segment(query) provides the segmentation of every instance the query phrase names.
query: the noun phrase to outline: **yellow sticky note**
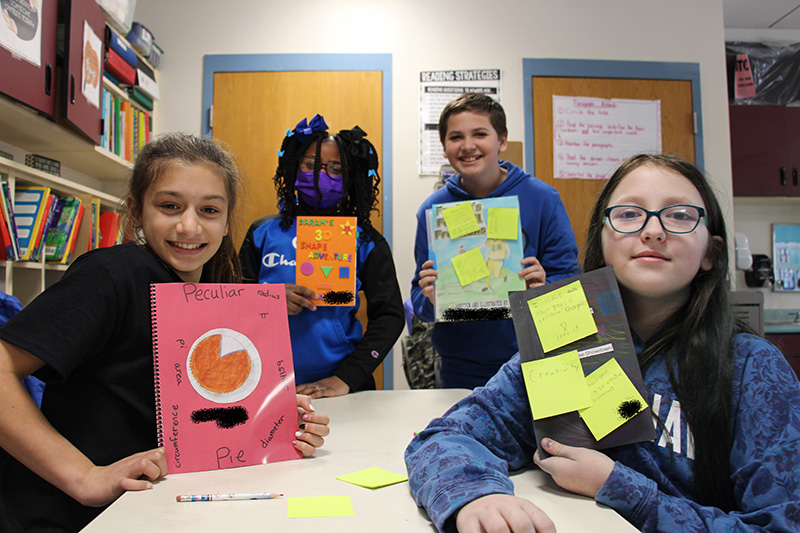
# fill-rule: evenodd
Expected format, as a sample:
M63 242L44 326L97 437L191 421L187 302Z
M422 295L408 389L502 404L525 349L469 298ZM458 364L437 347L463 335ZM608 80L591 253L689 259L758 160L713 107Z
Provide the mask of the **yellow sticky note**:
M611 359L585 378L590 391L593 405L580 411L580 415L589 428L595 439L599 440L607 435L647 407L646 403L615 358Z
M378 467L372 467L366 469L337 477L336 479L367 488L374 489L384 487L409 480L407 476L388 471Z
M442 213L451 239L460 237L475 232L479 230L478 222L473 210L471 202L466 201L449 208L443 209Z
M487 239L496 239L515 240L518 238L519 218L519 209L515 208L489 208L487 218Z
M293 518L335 517L342 516L354 516L351 500L349 496L320 496L318 497L292 497L288 498L287 509L287 518Z
M576 281L528 301L528 305L538 333L544 352L546 353L593 334L598 331L580 281Z
M537 420L585 408L591 405L591 399L577 351L573 350L556 356L522 363L522 371L534 419Z
M487 277L489 273L486 263L479 248L474 248L466 252L453 257L451 261L462 287L467 285L473 282Z

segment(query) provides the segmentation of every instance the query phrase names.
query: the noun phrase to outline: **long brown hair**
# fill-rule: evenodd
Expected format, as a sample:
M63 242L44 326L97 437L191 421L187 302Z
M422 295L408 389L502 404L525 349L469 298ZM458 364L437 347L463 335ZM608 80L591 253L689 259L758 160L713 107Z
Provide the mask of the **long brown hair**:
M166 170L177 165L202 165L219 174L223 179L228 195L228 206L227 221L229 229L233 227L233 220L241 179L238 167L232 155L214 140L181 133L170 133L158 137L143 147L137 157L129 182L126 200L127 209L124 226L126 239L144 244L136 221L141 220L144 197L148 188L160 178ZM242 281L241 267L230 230L223 238L220 247L210 260L204 265L202 277L203 281L226 283L237 283Z
M644 165L654 165L677 173L687 178L701 195L705 206L707 227L710 235L720 238L708 240L712 250L712 268L708 271L700 270L691 283L691 294L686 303L669 317L638 358L643 371L660 352L665 354L670 379L693 435L695 446L694 474L696 499L701 504L714 506L729 512L735 506L730 478L729 461L732 443L730 420L733 371L732 352L733 320L729 305L728 268L728 244L724 217L714 193L706 178L694 165L679 158L662 154L642 154L630 158L615 171L602 191L592 211L583 262L584 272L605 266L601 238L604 221L604 212L615 189L630 172Z

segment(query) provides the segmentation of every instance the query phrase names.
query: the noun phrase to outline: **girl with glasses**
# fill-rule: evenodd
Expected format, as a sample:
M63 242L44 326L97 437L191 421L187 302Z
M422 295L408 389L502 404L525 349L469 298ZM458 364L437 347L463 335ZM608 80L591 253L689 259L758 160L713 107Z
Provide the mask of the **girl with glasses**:
M513 496L513 485L505 472L523 467L531 458L563 488L610 506L643 532L735 531L800 531L800 383L777 348L733 322L728 299L728 242L721 209L705 177L692 164L667 155L638 155L624 162L608 181L592 211L583 267L586 272L608 265L614 268L645 381L646 399L659 420L656 440L599 451L563 445L550 439L536 439L518 354L484 387L460 402L445 417L435 420L411 442L405 454L412 492L440 529L456 528L460 531L555 531L554 523L532 502ZM534 450L541 445L551 456L544 460Z
M393 346L405 323L403 305L390 248L383 236L373 228L370 218L371 211L376 209L379 181L377 152L359 126L331 135L323 117L316 114L309 123L304 119L286 134L281 147L274 182L278 192L279 214L258 219L250 227L239 254L244 278L262 283L285 283L297 392L313 398L344 395L351 391L375 389L373 373ZM296 217L302 215L356 216L358 228L356 259L356 298L354 306L316 306L317 296L312 290L295 284L296 236ZM358 291L363 291L367 301L368 328L364 332L356 315L360 301Z

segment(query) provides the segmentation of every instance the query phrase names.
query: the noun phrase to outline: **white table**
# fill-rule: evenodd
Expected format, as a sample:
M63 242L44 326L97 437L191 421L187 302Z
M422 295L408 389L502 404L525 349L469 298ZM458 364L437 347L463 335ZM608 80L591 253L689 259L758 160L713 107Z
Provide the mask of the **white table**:
M469 392L461 389L446 390L413 390L360 392L341 397L314 400L314 408L331 416L331 434L314 458L208 472L169 475L148 491L126 493L82 531L87 532L177 532L322 531L326 533L379 531L383 533L417 531L431 532L435 529L425 513L416 506L406 482L375 490L371 490L337 480L337 476L376 466L405 475L403 453L414 432L423 429L431 419L444 413L450 406ZM557 487L547 475L536 468L513 475L516 495L531 499L550 516L560 531L585 531L617 533L636 530L615 512L587 498L568 493ZM349 517L287 519L287 498L302 496L331 496L350 495L355 515ZM246 493L251 492L283 492L286 497L275 500L177 503L177 494Z

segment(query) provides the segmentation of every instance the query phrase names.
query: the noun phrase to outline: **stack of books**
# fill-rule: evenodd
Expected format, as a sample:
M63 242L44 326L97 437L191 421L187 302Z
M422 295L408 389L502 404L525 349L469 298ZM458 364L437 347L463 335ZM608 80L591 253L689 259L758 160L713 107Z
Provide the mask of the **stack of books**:
M12 195L7 181L0 176L0 260L11 260L68 264L72 257L86 207L79 197L55 195L48 186L17 186ZM91 220L88 250L115 245L121 241L120 215L114 211L101 212L100 199L91 199Z

